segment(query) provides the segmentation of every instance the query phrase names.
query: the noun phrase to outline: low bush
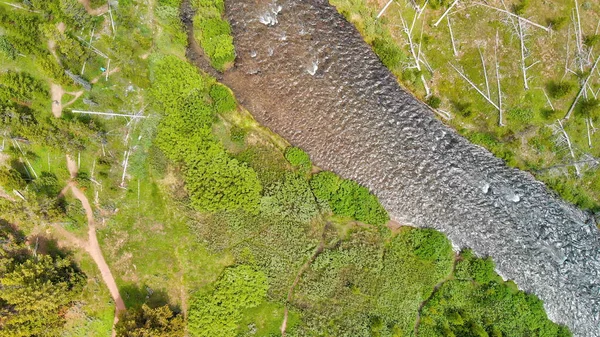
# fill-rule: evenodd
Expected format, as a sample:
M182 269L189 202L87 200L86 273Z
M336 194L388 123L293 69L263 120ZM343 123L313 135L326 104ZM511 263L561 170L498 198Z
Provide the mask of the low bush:
M344 180L336 176L330 172L324 171L314 175L311 179L311 187L315 196L320 200L327 203L334 214L346 216L368 224L377 225L383 225L389 221L389 216L385 210L378 201L377 197L369 193L368 189L351 180Z
M266 277L263 273L245 265L227 268L216 282L212 291L207 291L196 294L191 304L188 315L188 331L192 337L233 337L237 335L238 323L242 316L242 310L255 307L265 300L266 293L269 288Z
M567 95L573 90L575 86L572 83L563 81L555 82L557 81L551 81L546 84L546 88L548 91L548 93L551 98L558 99L563 97Z
M288 147L285 151L284 155L288 162L293 166L298 169L302 172L308 172L312 167L312 163L308 154L300 148L296 147Z

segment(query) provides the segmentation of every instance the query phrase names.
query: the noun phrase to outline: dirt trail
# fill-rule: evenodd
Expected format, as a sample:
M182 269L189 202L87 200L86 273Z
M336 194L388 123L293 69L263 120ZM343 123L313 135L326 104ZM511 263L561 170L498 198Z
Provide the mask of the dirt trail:
M100 270L102 278L108 289L115 303L116 307L112 336L117 336L114 327L118 321L118 314L126 310L125 306L113 276L102 254L97 238L95 224L92 207L84 193L79 189L74 181L70 181L66 187L59 194L63 195L70 190L77 199L81 202L86 214L88 223L88 240L84 241L76 238L71 234L67 232L63 229L59 231L69 239L73 243L86 250L90 255ZM77 165L74 160L67 155L67 164L70 174L72 180L77 176Z
M108 4L106 4L100 7L96 8L91 8L90 1L88 0L78 0L78 2L82 4L89 15L94 16L98 16L104 14L109 11L108 10Z
M62 109L72 104L82 95L83 95L84 91L72 92L65 92L62 86L52 83L50 88L52 103L52 112L55 118L60 118L62 115ZM74 96L74 98L68 102L62 105L62 98L64 94L68 94Z
M298 283L299 283L300 279L304 273L314 261L320 253L324 251L325 245L324 238L322 238L318 246L311 257L299 270L293 283L290 287L288 293L287 299L287 303L290 303L292 299L294 290ZM280 329L282 337L286 336L287 323L288 317L288 306L286 305L284 312L284 317Z

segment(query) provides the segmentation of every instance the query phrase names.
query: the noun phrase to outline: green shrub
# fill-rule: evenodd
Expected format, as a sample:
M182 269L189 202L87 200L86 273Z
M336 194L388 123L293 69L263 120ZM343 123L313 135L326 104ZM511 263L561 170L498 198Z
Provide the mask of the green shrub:
M551 26L553 30L557 31L563 28L568 21L568 18L565 16L558 16L560 17L551 18L546 20L548 26Z
M327 203L334 214L350 217L367 224L378 225L383 225L389 221L389 216L378 200L376 196L370 194L368 189L351 180L344 180L336 176L334 173L325 171L317 174L312 177L310 184L314 194L318 200Z
M584 44L589 47L592 47L596 45L600 40L600 35L589 35L584 37Z
M151 308L144 303L140 309L128 309L126 313L120 317L115 329L117 337L143 337L147 336L158 337L183 337L185 333L185 326L182 316L172 312L168 305L155 308Z
M507 119L510 121L521 123L531 122L532 118L533 120L534 115L533 111L529 108L516 107L516 108L509 109L507 112Z
M518 3L513 5L513 9L514 13L521 16L524 15L526 10L529 6L529 0L520 0Z
M231 141L238 143L243 143L245 139L247 134L246 130L240 127L234 125L234 126L231 127L230 132L230 137Z
M563 81L558 82L554 81L551 81L546 84L546 87L548 91L548 93L551 98L558 99L563 97L569 94L575 86L572 83Z
M441 105L441 98L440 98L437 96L433 95L429 97L426 102L430 107L434 109L438 109Z
M600 109L600 100L593 98L584 99L579 101L576 111L577 114L584 118L594 118L599 115Z
M312 163L308 154L300 148L296 147L288 147L285 151L284 155L288 162L293 166L299 169L303 172L309 171L312 167Z
M255 171L243 163L229 157L222 148L213 147L206 153L200 154L186 161L185 177L186 189L190 195L191 203L197 210L208 212L242 209L251 212L258 212L262 188Z
M548 120L554 120L561 115L561 111L556 110L547 108L549 109L547 109L545 108L540 110L540 115L543 119Z
M372 43L373 49L380 59L385 66L391 69L396 68L399 64L405 57L404 52L389 38L375 38Z
M308 183L305 178L295 173L287 172L282 181L277 182L266 190L265 195L261 201L261 209L263 215L270 216L282 216L300 222L308 222L318 214L317 205Z
M8 59L12 60L16 59L17 55L17 51L9 41L3 34L1 37L0 35L0 53L4 54Z
M215 111L219 114L232 111L237 108L237 103L234 97L231 92L226 86L219 84L213 84L210 89L210 96L212 100Z
M225 70L228 66L234 62L235 58L235 49L233 43L233 39L230 26L228 22L219 16L208 17L203 15L198 14L194 20L194 25L199 32L199 41L206 54L210 60L213 67L221 71Z
M227 268L215 283L213 291L196 294L191 304L188 315L188 331L192 337L233 337L237 335L238 323L241 319L243 309L255 307L265 300L266 293L269 288L265 274L248 266L242 265L235 267Z
M84 274L75 267L70 259L41 254L34 256L30 254L31 248L25 244L23 235L10 228L3 219L0 223L0 296L0 310L2 314L2 327L0 335L5 336L60 336L65 323L65 313L80 296L86 282ZM8 215L3 212L2 216Z
M330 171L322 171L314 175L313 175L310 181L310 185L313 193L318 200L325 201L330 201L338 190L342 181L342 179L336 174Z
M1 168L0 166L0 186L4 188L5 192L10 193L14 190L19 190L25 186L25 182L21 176L19 172L13 169Z
M45 95L47 92L43 83L27 73L21 72L7 71L6 73L0 74L0 99L13 99L24 102L30 102L35 95Z

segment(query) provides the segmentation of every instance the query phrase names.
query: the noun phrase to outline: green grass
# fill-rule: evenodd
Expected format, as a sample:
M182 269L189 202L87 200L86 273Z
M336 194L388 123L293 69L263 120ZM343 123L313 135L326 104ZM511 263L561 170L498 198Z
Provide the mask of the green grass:
M253 336L262 337L268 337L280 334L280 330L282 323L285 309L282 304L265 301L263 303L256 307L244 310L242 314L243 316L239 324L239 332L242 333L252 331ZM288 312L287 326L287 331L292 331L301 321L299 314L293 311Z

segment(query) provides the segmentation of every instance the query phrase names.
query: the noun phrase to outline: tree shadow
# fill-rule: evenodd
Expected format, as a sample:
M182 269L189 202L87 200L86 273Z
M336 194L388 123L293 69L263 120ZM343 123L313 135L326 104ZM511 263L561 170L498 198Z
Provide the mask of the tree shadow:
M119 287L119 292L128 310L132 309L137 310L141 308L143 304L145 304L152 308L168 305L174 313L179 313L181 310L179 306L173 306L169 301L169 297L165 290L161 289L152 289L148 286L144 284L138 286L138 285L131 283L126 285Z

